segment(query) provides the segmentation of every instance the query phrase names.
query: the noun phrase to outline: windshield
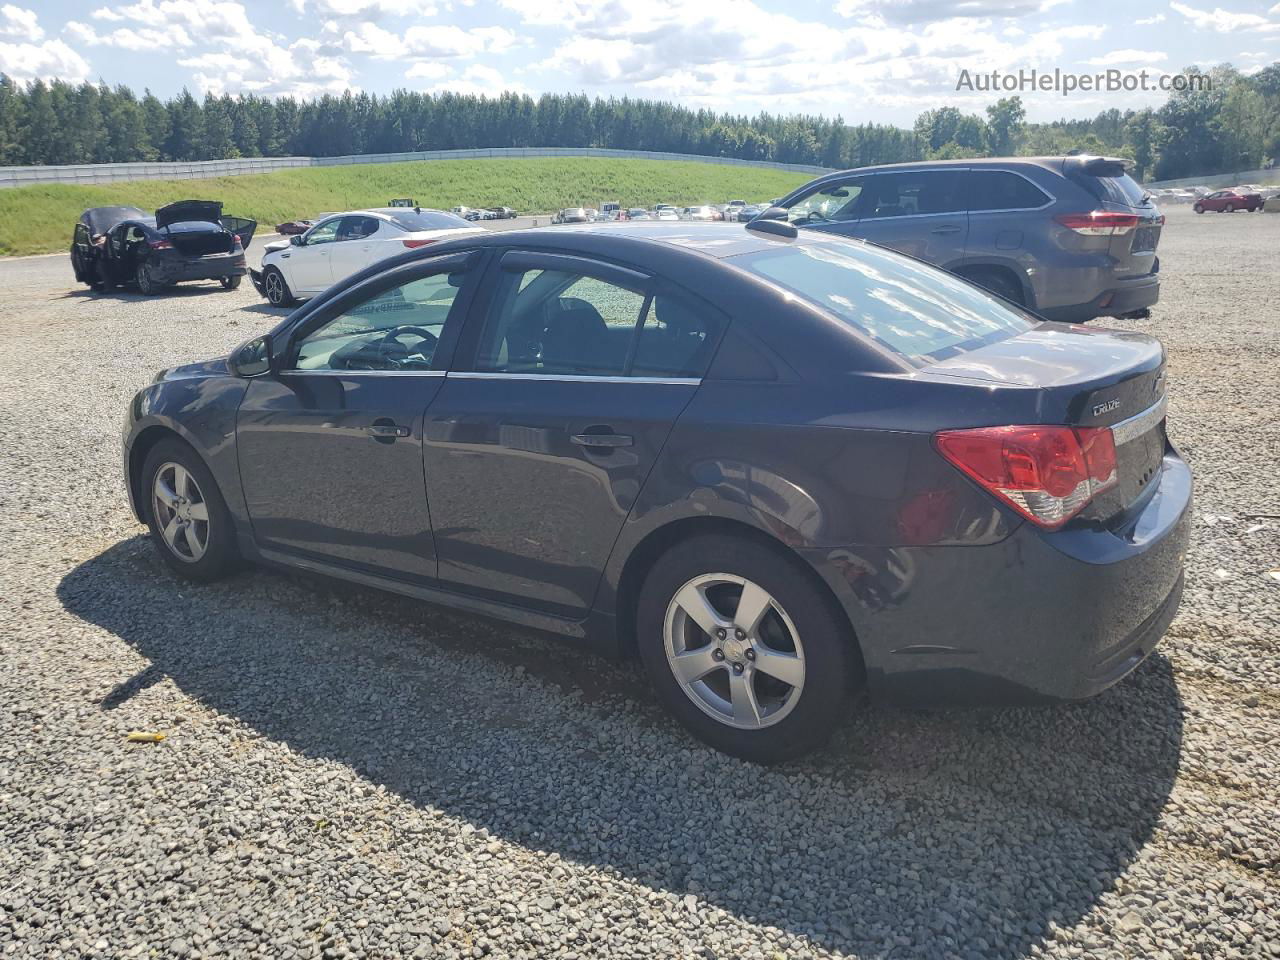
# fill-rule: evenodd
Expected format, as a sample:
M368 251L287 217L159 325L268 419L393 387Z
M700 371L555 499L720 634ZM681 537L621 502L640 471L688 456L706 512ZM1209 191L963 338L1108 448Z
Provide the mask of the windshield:
M889 350L921 366L1019 334L1036 324L1036 319L944 271L871 245L833 241L817 241L728 258L729 262L781 286L822 307Z
M471 226L467 221L453 214L440 211L418 211L406 209L388 213L389 217L406 230L413 232L456 228L460 227L467 228Z

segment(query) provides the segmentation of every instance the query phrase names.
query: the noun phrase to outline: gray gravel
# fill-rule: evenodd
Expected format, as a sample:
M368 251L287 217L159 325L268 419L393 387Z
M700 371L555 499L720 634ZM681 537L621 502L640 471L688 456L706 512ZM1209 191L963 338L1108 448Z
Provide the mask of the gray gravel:
M662 717L636 670L579 656L571 647L405 601L257 570L209 588L178 583L164 570L128 513L119 483L118 432L126 399L160 367L219 354L276 321L249 289L191 288L158 300L73 289L65 258L0 262L0 910L0 957L737 957L1280 957L1280 581L1280 498L1274 472L1280 459L1279 216L1204 216L1173 208L1163 244L1164 300L1151 320L1122 325L1159 334L1171 350L1171 431L1197 469L1199 514L1184 607L1160 653L1115 689L1088 703L1050 709L916 713L860 704L827 750L805 762L767 771L709 752ZM126 744L132 729L165 731L161 744Z

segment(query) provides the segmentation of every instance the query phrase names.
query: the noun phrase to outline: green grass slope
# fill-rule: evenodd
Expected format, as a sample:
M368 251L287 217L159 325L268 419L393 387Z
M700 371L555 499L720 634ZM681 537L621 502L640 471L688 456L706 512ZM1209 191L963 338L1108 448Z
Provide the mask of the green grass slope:
M228 215L252 217L268 229L277 222L331 211L385 205L392 197L410 197L423 206L447 209L455 205L512 207L521 213L545 213L567 206L616 201L624 205L647 206L657 202L688 204L739 199L755 202L777 197L810 179L809 175L762 168L692 162L576 157L568 158L503 158L446 160L297 169L268 174L195 180L147 180L96 186L49 185L0 190L0 255L21 255L59 251L68 248L74 223L84 208L126 203L151 211L175 200L195 198L221 200Z

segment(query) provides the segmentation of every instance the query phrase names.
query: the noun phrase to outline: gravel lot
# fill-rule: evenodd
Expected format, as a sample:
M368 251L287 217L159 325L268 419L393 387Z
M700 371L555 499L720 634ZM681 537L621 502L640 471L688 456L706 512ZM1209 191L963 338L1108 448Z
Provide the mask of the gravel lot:
M827 750L803 763L766 771L699 747L660 714L637 670L578 655L570 646L393 598L257 570L212 587L189 587L166 573L127 510L119 475L119 429L126 400L161 367L217 355L277 320L249 288L190 287L158 300L75 288L65 257L0 262L0 957L228 956L726 958L876 957L1280 957L1280 490L1279 215L1205 215L1173 207L1162 245L1163 299L1151 320L1122 324L1163 338L1171 353L1171 432L1197 469L1199 511L1183 609L1159 653L1118 687L1091 702L1057 708L919 713L861 704ZM166 731L161 744L127 744L132 729Z

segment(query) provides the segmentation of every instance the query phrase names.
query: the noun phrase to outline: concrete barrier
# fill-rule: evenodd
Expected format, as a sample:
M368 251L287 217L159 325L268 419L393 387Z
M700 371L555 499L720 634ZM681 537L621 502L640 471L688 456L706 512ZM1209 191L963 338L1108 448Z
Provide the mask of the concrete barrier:
M52 166L0 166L0 189L45 184L98 184L153 179L189 180L274 172L285 169L363 164L502 157L599 157L666 160L758 167L813 174L828 173L825 167L662 152L593 148L535 148L529 147L446 150L330 157L243 158L224 160L181 162L149 162Z

